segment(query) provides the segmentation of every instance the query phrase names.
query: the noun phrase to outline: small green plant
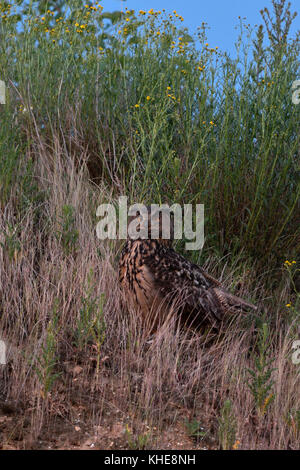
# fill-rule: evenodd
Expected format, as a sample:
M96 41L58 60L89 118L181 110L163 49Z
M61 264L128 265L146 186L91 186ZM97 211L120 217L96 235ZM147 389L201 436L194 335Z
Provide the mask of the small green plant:
M260 416L264 416L273 400L275 396L272 390L273 383L272 376L272 372L276 369L270 366L274 362L274 358L269 359L267 355L270 346L269 335L269 328L267 323L263 323L258 332L258 353L254 359L254 369L246 369L251 377L247 380L247 384L253 396L258 411Z
M236 441L236 419L234 414L232 410L232 404L230 400L226 400L224 403L220 413L220 416L218 420L218 433L219 443L222 450L228 450L232 449Z
M146 447L149 441L151 434L151 432L146 432L142 434L134 435L132 430L130 429L128 425L126 425L125 432L129 449L132 450L142 450L146 449Z
M208 435L207 431L204 431L202 426L200 422L195 418L192 420L185 419L185 425L188 435L188 436L197 441L201 440L202 439Z
M75 223L74 208L68 205L64 205L62 208L62 214L59 218L59 224L58 222L59 227L55 234L56 238L61 244L66 255L71 253L75 250L79 235L78 231L75 227Z
M2 247L7 253L10 261L12 261L17 255L21 250L21 244L18 238L18 227L16 228L8 223L7 231L4 234L4 242L0 242L0 243Z
M46 331L44 344L41 349L41 355L37 359L37 365L35 365L34 369L38 377L41 387L41 394L42 398L46 398L48 394L51 390L55 382L61 374L55 371L58 363L57 348L57 340L59 328L58 327L58 314L57 310L58 304L57 298L54 303L53 311L52 316L48 323Z
M92 268L88 274L87 287L85 295L81 297L81 307L79 312L79 316L75 333L75 343L80 351L84 350L89 342L95 342L97 353L97 371L99 370L100 360L100 355L101 347L105 339L106 325L104 318L103 310L105 302L105 294L103 293L98 297L94 295L95 286L92 280L93 272Z

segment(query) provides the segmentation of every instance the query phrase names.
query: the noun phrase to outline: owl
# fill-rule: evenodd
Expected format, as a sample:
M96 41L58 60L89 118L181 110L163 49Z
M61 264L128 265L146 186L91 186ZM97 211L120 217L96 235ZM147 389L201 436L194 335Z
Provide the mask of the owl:
M164 210L159 209L153 212L150 207L147 207L148 221L145 228L144 219L140 213L135 220L135 226L144 236L130 235L130 220L127 240L122 250L119 262L119 280L127 305L135 309L145 322L154 330L170 316L176 315L180 322L191 327L210 325L215 328L219 327L227 313L248 309L258 309L254 305L228 292L221 283L209 274L201 267L191 262L177 252L172 248L174 233L174 222L171 213L169 216L171 221L169 238L163 237L162 223ZM157 233L153 238L153 231Z

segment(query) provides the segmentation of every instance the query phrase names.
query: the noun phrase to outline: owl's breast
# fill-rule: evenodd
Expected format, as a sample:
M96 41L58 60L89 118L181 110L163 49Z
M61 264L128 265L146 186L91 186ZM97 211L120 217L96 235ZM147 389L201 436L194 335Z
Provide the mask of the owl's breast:
M145 249L136 242L136 246L130 249L125 251L120 262L119 275L121 286L126 298L126 302L141 313L146 320L146 318L155 324L158 318L161 314L162 310L163 298L161 291L157 287L157 283L150 269L145 262Z

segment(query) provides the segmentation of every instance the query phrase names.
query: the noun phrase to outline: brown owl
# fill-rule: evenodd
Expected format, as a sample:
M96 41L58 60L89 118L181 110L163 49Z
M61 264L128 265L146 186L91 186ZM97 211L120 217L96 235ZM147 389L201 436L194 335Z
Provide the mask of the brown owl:
M172 249L174 226L172 214L168 213L171 219L169 240L162 237L162 216L166 209L158 210L151 214L150 207L147 207L148 221L145 228L144 218L140 214L135 220L135 228L139 229L143 236L129 236L122 251L119 263L119 279L126 298L126 302L138 311L153 329L157 328L158 324L163 322L171 312L176 312L177 317L185 324L196 327L209 324L218 328L226 313L249 308L256 310L256 306L230 293L215 279L199 266L189 261ZM155 228L157 238L153 238L153 228ZM130 232L130 219L128 232Z

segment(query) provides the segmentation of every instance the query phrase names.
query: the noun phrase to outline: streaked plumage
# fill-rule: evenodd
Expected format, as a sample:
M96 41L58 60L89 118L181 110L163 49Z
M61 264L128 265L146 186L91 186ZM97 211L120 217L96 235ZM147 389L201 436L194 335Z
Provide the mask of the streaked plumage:
M227 312L241 308L257 308L253 305L233 295L224 289L220 283L199 266L190 262L182 256L174 251L172 247L172 240L153 239L135 240L128 238L122 251L119 264L119 279L127 301L130 305L141 313L144 319L150 321L154 327L167 316L173 303L176 302L177 311L184 323L197 326L201 324L209 323L216 326L220 323Z

